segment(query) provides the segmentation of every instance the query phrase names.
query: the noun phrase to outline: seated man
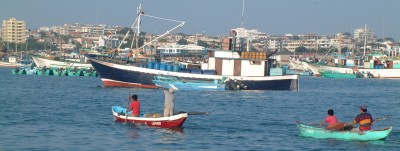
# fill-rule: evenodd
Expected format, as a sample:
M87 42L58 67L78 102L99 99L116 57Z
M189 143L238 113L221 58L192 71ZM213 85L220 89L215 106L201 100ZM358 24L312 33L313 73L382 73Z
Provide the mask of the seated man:
M136 95L132 95L132 97L131 97L133 100L130 105L130 109L129 107L128 111L132 110L133 112L132 111L132 116L133 116L137 117L140 116L140 100L138 100L138 96Z
M360 131L364 131L371 130L371 126L373 126L373 123L374 121L371 114L367 113L367 106L364 105L360 107L360 111L361 113L357 115L353 122L353 124L355 124L359 123L360 125L359 129Z

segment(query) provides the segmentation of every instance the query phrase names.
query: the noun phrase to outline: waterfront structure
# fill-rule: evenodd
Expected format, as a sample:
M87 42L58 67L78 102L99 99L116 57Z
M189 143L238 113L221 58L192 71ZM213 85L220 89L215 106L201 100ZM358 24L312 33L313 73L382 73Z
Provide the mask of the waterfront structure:
M27 39L27 35L26 22L24 21L18 20L15 18L11 18L8 20L3 20L1 33L3 41L5 42L14 43L25 43Z

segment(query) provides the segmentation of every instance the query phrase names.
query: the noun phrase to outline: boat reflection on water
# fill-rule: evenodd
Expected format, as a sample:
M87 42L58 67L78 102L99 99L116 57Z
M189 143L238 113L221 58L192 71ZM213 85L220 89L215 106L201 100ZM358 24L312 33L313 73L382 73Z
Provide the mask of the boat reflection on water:
M161 142L159 143L167 144L171 144L179 142L183 140L184 140L185 135L184 134L183 127L175 127L173 128L160 128L162 135L161 133L160 140Z

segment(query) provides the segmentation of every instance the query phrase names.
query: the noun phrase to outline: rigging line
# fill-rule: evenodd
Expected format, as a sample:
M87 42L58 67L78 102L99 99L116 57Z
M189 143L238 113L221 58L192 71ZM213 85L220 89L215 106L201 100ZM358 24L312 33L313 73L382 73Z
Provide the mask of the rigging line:
M147 17L159 19L169 21L180 22L181 23L185 21L181 21L170 19L159 17L148 15L144 14L142 15Z
M163 37L176 29L179 28L184 27L182 26L186 23L185 22L181 22L181 23L170 30L169 30L163 34L149 42L146 43L139 48L140 49L157 40Z
M121 40L124 41L126 39L130 32L130 29L135 28L137 27L134 27L138 20L138 17L137 17L131 26L128 30L123 39ZM120 43L120 46L119 44L118 49L122 46L122 43Z

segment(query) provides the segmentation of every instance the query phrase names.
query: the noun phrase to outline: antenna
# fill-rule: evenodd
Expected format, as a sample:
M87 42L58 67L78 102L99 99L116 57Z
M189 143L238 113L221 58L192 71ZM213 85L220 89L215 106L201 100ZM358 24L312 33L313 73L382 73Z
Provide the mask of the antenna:
M241 24L242 29L243 27L244 13L244 10L245 0L241 1L243 2L242 7L242 13Z

